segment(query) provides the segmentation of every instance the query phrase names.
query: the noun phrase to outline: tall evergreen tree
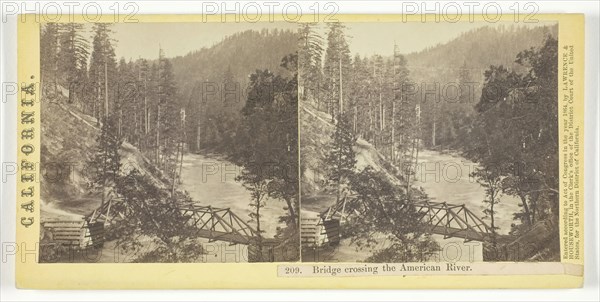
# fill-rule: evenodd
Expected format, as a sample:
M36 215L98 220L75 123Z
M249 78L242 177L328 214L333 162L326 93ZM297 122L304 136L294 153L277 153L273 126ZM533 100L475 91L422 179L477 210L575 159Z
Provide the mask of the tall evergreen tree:
M66 23L60 25L59 32L60 50L58 54L59 70L62 76L61 82L69 92L69 102L72 103L81 98L84 86L87 79L87 65L89 54L89 43L83 36L84 25L81 23Z
M556 69L558 53L558 42L550 36L539 49L532 49L521 52L517 57L517 62L529 68L528 72L524 74L509 70L502 66L491 66L485 73L485 79L480 100L475 107L477 113L469 133L466 154L484 167L492 166L501 171L498 177L502 179L502 192L521 198L522 213L514 215L521 220L526 228L530 228L535 222L537 216L548 217L557 211L558 194L557 137L557 86L558 81Z
M59 56L59 47L60 43L59 38L59 25L55 23L47 23L42 28L40 40L40 57L41 77L43 92L44 92L48 89L56 90L56 85L58 80Z
M137 143L138 129L137 123L139 119L141 104L139 104L138 94L140 94L138 81L133 62L128 62L123 58L121 58L117 67L118 73L118 81L115 100L115 114L117 114L118 130L119 134L126 140L133 143Z
M148 134L150 130L149 113L149 89L151 84L149 83L150 79L150 67L147 60L143 59L139 59L137 63L138 73L137 72L138 83L137 87L139 92L137 95L139 99L138 103L141 104L140 131L139 130L140 136L140 145L145 148L147 145Z
M297 85L297 55L293 54L285 57L282 61L282 66L290 73L289 77L277 75L267 70L258 70L250 76L247 101L242 111L242 120L236 135L236 151L233 157L235 162L243 168L242 173L237 178L251 193L252 197L250 218L252 222L256 224L257 230L262 231L261 224L261 210L265 205L267 197L281 200L286 202L286 210L290 213L282 218L295 230L297 229L298 197L299 192L298 183L298 147L297 124L298 120L297 111L298 94Z
M114 100L117 75L117 66L113 44L115 40L111 38L112 31L109 23L95 23L93 29L94 34L92 45L92 51L88 76L90 83L94 86L93 95L90 96L92 106L91 110L93 115L100 121L104 117L108 116L112 106L114 105Z
M350 79L349 75L351 64L351 57L346 35L344 31L346 27L342 23L336 22L328 23L329 29L327 36L327 48L325 54L325 58L323 70L325 86L327 91L328 112L332 117L344 112L344 103L347 93L344 93L344 87L347 87Z
M408 91L411 84L409 77L409 71L407 67L407 62L404 56L395 49L392 72L392 82L391 87L393 91L391 100L390 119L390 145L391 151L390 157L393 164L399 158L405 161L412 161L415 155L413 151L414 141L418 134L418 127L415 114L415 110L416 102L414 96Z
M156 117L156 130L157 161L161 163L163 170L168 173L170 177L175 177L176 153L178 141L180 143L181 127L181 105L176 96L177 88L175 83L172 65L169 59L165 58L161 49L161 54L159 58L157 85L158 93L157 92Z
M119 150L122 144L122 139L118 134L118 129L116 120L112 115L103 119L100 136L97 139L96 153L91 164L95 169L94 183L96 187L101 189L102 197L102 205L106 201L107 189L115 185L119 176L119 172L121 167L121 158L119 152Z
M352 176L350 186L357 198L350 198L346 204L346 211L358 214L348 220L353 226L347 230L350 241L360 249L365 248L370 248L374 250L374 254L364 261L377 263L388 262L414 262L429 261L432 254L439 252L440 247L427 232L427 228L420 219L420 215L412 204L407 194L390 182L384 171L376 171L369 166ZM373 233L384 234L386 245L381 249L381 240L374 240ZM415 191L412 196L423 195L420 190L418 195Z
M492 234L492 240L493 244L496 244L496 233L499 228L497 227L495 219L497 212L495 208L496 204L500 203L500 197L502 186L501 177L497 166L484 166L471 173L472 175L485 190L486 195L483 201L485 205L483 212L486 217L490 219L490 227Z
M332 141L329 154L326 159L326 162L329 168L329 175L328 177L335 187L337 201L339 201L344 187L348 182L350 177L354 172L357 160L353 147L357 140L352 130L352 125L345 114L338 117L335 130L331 137Z
M299 30L298 71L299 87L300 94L303 100L313 100L318 110L321 102L320 98L322 86L321 81L323 79L322 70L322 54L324 49L323 44L323 39L315 30L316 24L306 23L301 26Z

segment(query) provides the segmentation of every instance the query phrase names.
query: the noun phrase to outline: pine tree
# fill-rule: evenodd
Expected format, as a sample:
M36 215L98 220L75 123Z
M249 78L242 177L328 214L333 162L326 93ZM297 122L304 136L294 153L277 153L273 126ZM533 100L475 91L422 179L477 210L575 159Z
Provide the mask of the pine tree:
M352 127L346 115L342 115L338 117L334 133L332 134L330 151L325 161L329 168L329 174L328 179L332 182L335 187L337 200L339 201L341 197L343 186L348 183L349 178L354 172L357 160L353 147L357 139L352 131Z
M323 44L323 39L315 30L316 24L311 23L307 23L302 25L299 31L299 48L298 53L299 73L298 80L300 95L304 100L311 100L315 101L317 109L320 109L320 96L322 73L322 54L324 49Z
M492 240L493 244L496 244L496 233L498 229L495 222L495 214L497 214L495 207L496 204L500 203L500 196L502 188L502 184L500 176L495 166L485 167L479 168L471 174L476 178L477 182L485 189L486 197L482 202L487 206L483 211L486 217L490 218L490 227L492 234Z
M529 229L540 216L556 217L558 201L558 190L557 141L557 76L556 67L558 60L557 41L550 36L539 49L529 49L518 54L516 62L528 68L525 74L500 66L491 66L484 74L485 78L480 99L475 107L476 111L465 148L465 154L485 168L494 167L497 172L490 177L489 172L479 178L487 183L488 197L485 203L489 205L486 213L491 217L494 213L493 204L497 201L491 194L500 192L520 198L521 202L522 212L515 215L524 224L516 228ZM490 191L491 183L501 188ZM502 180L499 185L497 178Z
M132 143L136 143L138 134L137 131L138 127L137 125L140 113L140 106L138 97L139 91L138 92L139 86L136 77L134 64L130 61L126 62L124 58L121 58L117 67L118 73L118 81L115 100L115 113L117 114L118 132L121 137Z
M41 91L45 92L48 89L56 90L56 85L58 80L59 46L59 25L55 23L48 23L43 26L40 41L40 56L41 78L43 90Z
M276 94L280 97L274 100L272 114L275 117L272 122L274 130L270 139L273 146L271 154L273 159L277 164L279 172L274 174L270 186L270 197L278 199L282 199L287 203L285 208L288 212L288 215L282 217L293 229L297 229L298 225L297 215L299 206L298 165L298 58L297 54L291 54L283 58L281 65L285 70L291 73L290 76L281 79L281 85L278 85Z
M261 212L267 197L277 200L285 201L288 215L281 217L292 229L297 229L298 197L298 123L297 107L298 101L297 76L297 55L293 54L283 58L281 66L290 73L289 77L274 74L267 70L258 70L250 76L246 103L242 111L242 120L235 137L235 151L232 159L243 168L242 173L235 179L241 182L250 192L252 196L250 221L256 224L258 231L262 231L261 226Z
M230 64L227 69L223 74L222 87L220 88L222 92L222 97L223 107L226 108L238 105L239 101L238 96L238 90L237 83L235 82L233 73Z
M91 102L93 105L91 110L93 115L100 121L104 117L108 116L112 106L114 105L114 99L117 74L117 66L113 44L115 41L111 37L112 31L109 23L95 23L93 29L94 33L92 45L92 51L88 76L90 82L94 88L94 94L90 96Z
M141 103L142 115L140 121L140 145L145 148L147 145L147 136L149 132L150 128L149 115L149 100L148 93L149 95L150 67L148 61L144 59L140 59L137 64L138 70L138 84L139 92L137 95L141 100L137 103Z
M328 108L328 112L332 117L344 112L344 101L346 97L346 93L344 93L344 88L350 80L349 74L351 65L351 60L349 47L344 31L346 27L341 23L336 22L332 23L328 23L329 31L327 37L327 46L323 71L325 79L325 85L327 93Z
M352 129L357 137L362 137L369 138L368 128L369 126L369 101L372 94L371 77L368 58L362 58L357 54L353 61L351 75L348 85L348 90L347 113L350 117L351 115Z
M106 200L106 189L113 186L117 180L121 166L121 160L119 150L122 144L122 139L118 134L118 129L116 124L116 120L113 116L105 117L102 123L101 133L97 140L96 152L93 160L91 164L95 169L95 175L94 182L95 186L101 188L102 196L102 205Z
M374 136L372 142L376 148L380 149L383 147L382 142L384 138L384 132L386 128L386 116L385 111L386 107L384 102L386 91L386 65L384 59L381 55L375 55L372 61L373 67L372 74L373 80L372 82L374 86L374 99L371 105L374 108L373 113L376 125L373 130Z
M392 183L384 171L375 171L371 166L367 166L361 171L351 176L350 187L355 196L346 202L346 211L358 214L348 219L353 228L348 228L346 236L350 238L351 244L356 245L359 249L368 248L374 251L373 255L367 258L364 262L411 262L428 261L433 253L439 252L440 246L427 233L427 227L421 220L421 215L411 203L411 198L396 185ZM385 247L381 248L381 241L373 238L374 233L385 235ZM424 196L423 192L414 190L413 196Z
M89 54L89 43L82 35L84 28L82 23L66 23L59 26L59 32L60 50L58 54L59 68L62 77L61 82L69 91L69 102L72 103L79 98L87 78L87 65Z
M236 181L241 182L244 187L250 191L252 199L249 205L252 209L249 222L255 223L258 234L263 232L261 225L261 215L260 210L265 206L264 202L269 193L270 188L269 183L272 179L273 175L268 168L273 163L272 151L275 149L270 146L277 146L270 140L276 136L272 135L271 122L275 117L271 111L274 100L274 89L280 86L280 79L268 70L258 70L250 76L247 101L242 111L242 122L236 137L238 143L234 161L243 168L241 174L236 177Z
M181 121L180 111L181 107L176 97L177 89L174 78L171 61L163 56L161 49L161 54L159 58L157 85L158 91L157 95L156 114L156 132L157 160L161 165L164 172L168 173L169 177L174 178L176 177L175 173L177 145L180 141L181 129Z

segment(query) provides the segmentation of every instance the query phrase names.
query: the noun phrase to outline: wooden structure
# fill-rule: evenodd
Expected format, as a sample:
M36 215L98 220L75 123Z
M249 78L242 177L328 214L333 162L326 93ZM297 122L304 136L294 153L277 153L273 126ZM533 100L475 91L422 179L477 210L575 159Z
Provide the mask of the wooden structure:
M339 220L328 220L326 225L330 228L326 228L324 222L319 213L312 213L313 215L303 212L301 216L300 232L301 236L301 242L303 246L321 246L327 244L334 244L339 243L339 237L332 237L333 234L328 234L327 229L331 230L331 226L337 226L337 234L339 234Z
M464 205L455 205L444 202L436 202L422 201L414 204L420 215L420 220L428 225L429 232L433 234L443 235L444 239L451 238L462 238L466 241L483 241L491 235L491 230L483 220L477 216Z
M183 216L187 218L186 224L195 228L197 237L209 239L209 242L219 241L228 242L232 244L242 244L248 246L248 257L250 262L260 262L273 261L277 258L276 251L281 242L278 238L265 238L239 216L232 212L230 208L218 208L210 206L205 206L197 204L177 204L179 205L170 206L172 211L179 211ZM117 202L122 202L122 199L117 198L113 198L85 217L85 220L91 223L114 223L115 220L124 219L124 215L114 210L113 204Z
M456 205L443 202L420 201L412 203L419 214L420 221L426 224L429 233L434 234L443 235L444 239L451 238L460 238L466 241L483 241L491 237L492 231L482 219L478 217L464 205ZM326 243L337 243L340 239L340 234L339 229L341 224L347 220L349 214L346 210L346 204L349 199L354 197L343 197L340 201L328 208L320 214L318 218L308 219L304 219L301 227L302 235L302 243L307 246L321 246Z
M324 244L335 245L339 244L341 238L340 233L341 226L346 220L348 215L345 211L346 197L344 197L341 201L330 207L321 213L315 213L315 215L311 215L303 213L301 219L301 241L303 246L323 246Z
M177 209L186 217L188 217L188 224L197 228L197 233L199 237L206 238L210 241L223 241L235 244L258 245L258 244L271 246L279 244L279 240L268 238L264 238L247 223L228 208L216 208L209 206L204 206L192 204L190 205L178 206Z
M54 243L64 246L68 246L77 249L84 249L92 247L102 247L104 242L104 224L99 222L93 223L83 220L53 220L42 222L42 227L44 234L42 240L47 242Z

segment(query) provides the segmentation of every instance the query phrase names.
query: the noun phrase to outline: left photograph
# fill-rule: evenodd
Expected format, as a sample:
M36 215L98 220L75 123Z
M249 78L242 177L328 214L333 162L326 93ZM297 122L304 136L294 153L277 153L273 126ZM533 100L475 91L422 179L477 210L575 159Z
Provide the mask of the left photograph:
M290 23L196 23L47 23L41 25L40 47L41 57L41 202L40 263L119 263L288 262L299 261L298 97L297 70L298 26Z

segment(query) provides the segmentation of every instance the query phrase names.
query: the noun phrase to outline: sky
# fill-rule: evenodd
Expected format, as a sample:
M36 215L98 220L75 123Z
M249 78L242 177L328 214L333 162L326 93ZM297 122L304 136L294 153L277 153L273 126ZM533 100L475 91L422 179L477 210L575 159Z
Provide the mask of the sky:
M511 22L497 23L493 24L485 22L462 22L452 23L442 22L438 23L432 22L425 23L417 22L413 22L401 23L403 22L375 23L371 22L369 23L346 23L347 28L346 34L349 38L350 51L353 55L358 53L362 56L369 56L375 54L387 56L393 55L394 51L394 43L398 46L400 53L405 54L420 51L428 47L434 46L440 43L446 43L460 36L461 34L484 26L517 25L523 26L523 23L517 24ZM321 36L326 36L326 29L324 25L321 29ZM538 26L547 24L536 23L527 26Z
M296 24L284 22L266 23L198 23L117 23L112 28L114 32L113 37L118 41L115 49L117 58L134 59L140 58L153 59L158 57L159 44L167 57L181 56L204 47L209 47L219 42L225 37L247 29L260 30L265 28L296 29ZM346 23L347 28L346 33L348 37L352 54L370 55L375 54L392 55L395 42L401 53L405 54L422 50L428 47L448 42L466 32L484 26L497 26L501 23L492 24L480 22L474 23L465 22L451 23L423 23L419 22L409 23L394 22L386 23ZM326 27L323 23L318 30L326 41ZM544 24L534 24L528 26L539 26ZM507 26L514 23L503 23Z
M221 41L222 39L235 33L247 30L276 29L274 28L296 30L298 25L286 22L262 23L249 23L245 22L239 23L207 23L197 22L195 23L121 23L115 24L112 28L114 32L113 36L118 42L115 50L117 58L134 59L140 58L150 59L154 59L158 57L159 49L159 43L165 53L165 56L170 57L182 56L192 51L198 50L204 47L209 47Z

